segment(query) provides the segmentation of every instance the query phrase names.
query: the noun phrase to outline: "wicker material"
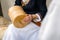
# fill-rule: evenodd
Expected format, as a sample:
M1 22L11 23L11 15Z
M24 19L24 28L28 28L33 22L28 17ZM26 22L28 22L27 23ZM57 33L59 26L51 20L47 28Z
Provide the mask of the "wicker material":
M2 38L6 29L7 29L7 27L11 22L3 17L0 16L0 40L2 40Z
M23 24L21 23L23 19L26 15L27 14L23 11L22 7L18 6L14 6L9 9L9 13L8 14L12 22L15 26L15 27L20 28L26 27L24 26L27 25L27 23Z
M3 17L0 16L0 26L4 26L2 27L7 26L11 23L11 22Z

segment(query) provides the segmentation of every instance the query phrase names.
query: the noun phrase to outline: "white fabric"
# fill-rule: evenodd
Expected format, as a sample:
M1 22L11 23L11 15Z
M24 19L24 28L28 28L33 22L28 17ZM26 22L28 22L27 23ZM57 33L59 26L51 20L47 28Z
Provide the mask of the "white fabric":
M39 27L32 22L29 24L24 28L16 28L13 24L9 25L9 26L4 35L3 40L38 40L38 32L40 28L41 27Z
M28 4L30 0L21 0L26 4Z
M41 19L40 15L36 14L37 18L32 21L36 22L40 22L41 20Z
M60 0L53 0L50 5L48 10L47 14L42 23L41 28L39 32L39 36L40 40L60 40Z

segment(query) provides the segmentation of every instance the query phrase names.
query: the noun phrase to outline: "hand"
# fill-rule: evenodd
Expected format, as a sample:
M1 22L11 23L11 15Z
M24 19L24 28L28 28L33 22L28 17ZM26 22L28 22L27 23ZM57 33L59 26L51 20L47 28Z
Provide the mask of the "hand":
M32 14L32 16L33 20L37 18L37 15L36 14Z
M27 24L31 22L32 20L32 14L31 16L30 14L26 16L22 21L23 24Z
M38 14L32 14L33 20L36 25L41 26L41 24L40 19L37 18L41 17L36 15ZM37 19L37 20L36 21L36 19Z

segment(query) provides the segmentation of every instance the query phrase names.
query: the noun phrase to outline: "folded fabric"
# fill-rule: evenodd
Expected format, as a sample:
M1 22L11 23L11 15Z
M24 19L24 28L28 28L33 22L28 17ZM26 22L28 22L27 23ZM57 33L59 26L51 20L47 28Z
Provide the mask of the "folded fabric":
M41 27L39 27L32 22L31 23L26 26L27 27L21 28L16 28L13 24L9 25L9 26L6 31L4 35L3 40L38 40L38 32L40 28Z

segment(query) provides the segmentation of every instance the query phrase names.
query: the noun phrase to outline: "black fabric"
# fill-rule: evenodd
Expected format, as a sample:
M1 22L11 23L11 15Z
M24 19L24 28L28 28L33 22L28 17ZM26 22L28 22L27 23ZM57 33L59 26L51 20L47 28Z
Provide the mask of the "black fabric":
M46 2L46 0L30 0L30 1L27 5L22 7L27 14L31 14L40 13L41 17L42 15L42 19L43 19L47 11ZM21 0L16 0L15 3L15 5L21 6L22 4L21 5Z

